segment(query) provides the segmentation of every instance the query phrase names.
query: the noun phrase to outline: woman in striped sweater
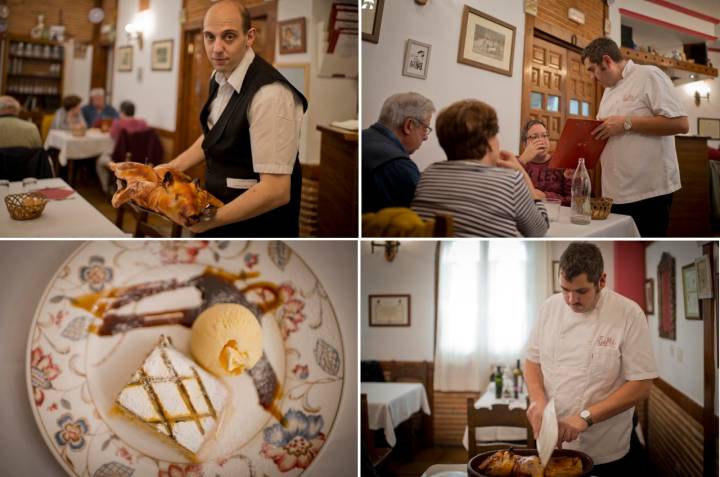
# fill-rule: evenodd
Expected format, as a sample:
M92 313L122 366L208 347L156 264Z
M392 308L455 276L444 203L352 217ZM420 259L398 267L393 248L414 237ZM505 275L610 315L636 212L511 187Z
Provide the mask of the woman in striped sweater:
M411 207L423 218L432 218L438 213L450 213L453 217L455 235L459 237L533 237L544 236L549 226L547 213L541 201L545 194L536 189L526 171L513 154L499 149L497 115L493 108L479 100L463 100L453 104L441 111L436 120L437 136L448 160L432 164L422 173Z

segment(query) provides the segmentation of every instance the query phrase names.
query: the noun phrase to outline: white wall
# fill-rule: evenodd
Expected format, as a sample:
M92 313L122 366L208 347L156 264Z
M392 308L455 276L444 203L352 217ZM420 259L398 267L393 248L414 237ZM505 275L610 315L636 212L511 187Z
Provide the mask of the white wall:
M63 89L62 93L63 97L74 94L82 98L84 103L89 102L89 95L92 65L93 47L88 45L83 58L75 58L74 51L74 40L69 40L64 43L64 49L65 53L63 69Z
M657 314L649 315L648 323L659 374L662 379L701 405L703 404L703 322L698 320L687 320L685 317L682 280L682 267L692 262L703 254L700 242L675 242L657 241L646 247L646 276L655 279L655 310L658 307L657 268L663 252L669 252L675 259L676 295L676 341L659 337Z
M697 124L697 117L720 119L720 77L705 80L676 87L682 99L687 112L690 129L688 134L695 135L698 133ZM705 99L703 94L699 106L695 105L694 93L699 87L701 88L701 94L704 89L709 89L710 96L709 101ZM708 51L708 57L716 68L720 68L720 52ZM709 140L708 145L716 148L720 147L720 140Z
M383 250L376 248L375 253L371 254L371 241L362 241L361 246L361 360L382 360L433 361L435 298L435 258L437 241L403 241L395 259L391 263L385 260ZM369 294L411 294L411 327L369 327L368 298Z
M600 250L603 257L605 271L607 274L606 286L610 289L614 289L614 271L615 267L614 260L614 241L592 241ZM559 261L562 254L567 247L572 242L566 241L552 241L550 253L552 261Z
M136 42L128 42L125 32L125 26L133 20L138 12L138 2L134 0L119 0L116 29L117 35L114 56L117 60L117 47L133 45L133 68L131 72L118 72L115 64L113 75L113 91L111 102L116 109L123 100L130 100L136 105L136 116L145 119L151 126L174 131L176 122L176 107L179 77L180 15L182 4L181 0L167 0L150 2L150 9L141 14L148 15L148 27L143 39L143 50L139 49ZM151 53L152 41L173 39L172 71L151 71Z
M517 154L520 134L524 19L523 2L519 0L435 0L422 7L411 1L385 1L378 44L362 41L362 127L366 128L377 120L383 100L394 93L414 91L424 95L433 101L438 111L458 100L472 98L485 101L497 110L499 122L499 139L501 147ZM512 77L465 65L457 62L463 7L466 4L516 27ZM406 42L408 38L432 45L426 80L411 78L401 74ZM433 162L446 159L435 134L431 134L430 139L412 156L421 170Z

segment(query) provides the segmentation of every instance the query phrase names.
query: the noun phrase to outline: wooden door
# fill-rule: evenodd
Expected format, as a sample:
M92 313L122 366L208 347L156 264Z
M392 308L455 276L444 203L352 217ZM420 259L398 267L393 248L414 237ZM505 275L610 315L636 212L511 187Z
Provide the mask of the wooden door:
M525 67L525 96L523 100L523 110L528 112L527 116L523 118L523 123L529 119L540 119L546 124L550 141L550 151L554 150L562 130L566 108L564 100L567 69L566 64L567 53L564 48L534 37L529 67Z
M255 43L253 48L255 52L270 64L274 63L277 16L277 4L275 0L257 5L248 5L247 8L250 14L252 26L257 30Z
M566 95L567 118L589 119L595 119L596 113L595 81L585 69L580 54L572 51L567 52L568 63Z

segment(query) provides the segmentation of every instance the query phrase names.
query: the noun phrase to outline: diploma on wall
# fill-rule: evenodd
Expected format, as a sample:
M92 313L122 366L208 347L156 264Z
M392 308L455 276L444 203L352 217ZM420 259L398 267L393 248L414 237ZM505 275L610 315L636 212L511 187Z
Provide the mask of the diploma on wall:
M607 141L595 139L590 133L603 122L596 120L572 119L567 119L556 148L549 163L549 167L553 168L576 169L580 157L584 158L587 169L592 169L598 161Z

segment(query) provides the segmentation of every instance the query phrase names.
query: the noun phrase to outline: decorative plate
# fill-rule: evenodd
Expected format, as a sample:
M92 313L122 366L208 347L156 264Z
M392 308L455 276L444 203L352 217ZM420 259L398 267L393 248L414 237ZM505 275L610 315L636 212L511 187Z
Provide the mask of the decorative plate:
M298 476L312 465L331 433L341 400L345 366L342 339L335 312L324 288L307 264L284 242L126 241L118 242L91 242L80 247L60 268L50 282L36 310L28 340L26 376L28 393L37 425L53 455L70 475L99 477L118 476L198 477L203 476ZM142 426L110 411L115 397L142 362L161 334L170 336L176 348L189 355L190 325L197 311L208 305L208 297L215 302L245 299L257 308L263 330L263 349L280 385L272 406L260 405L260 390L249 373L222 379L231 391L231 403L213 443L205 447L200 463L190 462L179 450L148 432ZM209 289L208 280L223 284L224 289ZM115 304L102 309L110 295Z

